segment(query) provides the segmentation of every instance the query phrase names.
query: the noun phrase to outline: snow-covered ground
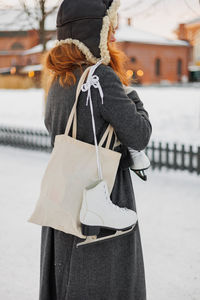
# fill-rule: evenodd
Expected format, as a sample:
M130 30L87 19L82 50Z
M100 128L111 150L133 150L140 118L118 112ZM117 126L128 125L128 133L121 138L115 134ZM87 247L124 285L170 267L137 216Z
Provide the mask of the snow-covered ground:
M135 88L149 114L153 129L153 131L151 139L157 141L182 143L187 144L200 145L200 86L185 87L142 87L136 86ZM44 118L44 109L43 90L30 89L32 90L0 90L0 124L13 125L24 127L45 129L43 120Z
M161 172L148 169L148 181L144 182L132 172L132 178L136 199L144 256L148 296L148 300L200 300L200 220L199 216L200 206L200 198L199 177L194 174L162 170ZM49 158L49 154L33 151L0 146L0 180L1 184L0 195L0 247L1 251L0 260L0 299L7 300L19 299L24 300L38 300L39 278L40 240L40 226L26 222L33 210L38 196L41 179Z

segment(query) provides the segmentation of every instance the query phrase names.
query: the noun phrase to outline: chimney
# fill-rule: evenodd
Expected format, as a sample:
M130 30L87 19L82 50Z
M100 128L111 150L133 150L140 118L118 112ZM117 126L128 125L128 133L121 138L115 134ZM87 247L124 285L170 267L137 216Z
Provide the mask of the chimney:
M178 39L182 40L186 40L187 39L186 35L185 24L181 23L180 25L179 23L178 34Z
M129 17L127 20L128 27L129 26L133 25L132 24L132 19Z

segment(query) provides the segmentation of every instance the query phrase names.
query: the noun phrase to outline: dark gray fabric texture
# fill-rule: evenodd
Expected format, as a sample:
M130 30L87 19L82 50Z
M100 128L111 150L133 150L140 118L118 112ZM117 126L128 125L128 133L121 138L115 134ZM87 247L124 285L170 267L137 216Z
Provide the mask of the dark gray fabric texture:
M42 226L41 234L40 283L39 300L146 300L146 293L145 274L141 240L138 220L137 224L132 232L126 235L81 247L76 249L76 244L83 240L77 237L46 226ZM122 154L113 189L111 195L111 199L113 203L136 211L135 197L129 168L130 162L127 147L131 147L136 150L143 150L148 144L152 131L148 113L145 109L136 91L131 92L127 97L124 91L122 84L119 78L110 66L100 65L94 73L98 75L104 94L104 104L102 104L98 90L92 87L92 97L98 143L109 123L113 126L119 139L122 144L114 149ZM52 147L56 135L64 133L69 115L75 100L76 89L81 74L78 68L74 72L78 82L73 86L62 88L56 80L49 90L45 115L45 125L51 136ZM90 107L86 105L86 93L81 92L77 107L77 139L94 145ZM109 234L108 230L103 229L100 236ZM136 175L134 180L141 180ZM69 133L70 137L72 133L72 127ZM84 64L83 69L88 66ZM114 141L113 136L111 148Z
M102 29L103 21L103 16L107 15L107 11L112 3L112 0L75 0L64 0L61 4L58 11L57 18L57 40L64 40L68 38L76 39L85 44L90 50L95 57L101 58L99 45L100 41L100 34Z

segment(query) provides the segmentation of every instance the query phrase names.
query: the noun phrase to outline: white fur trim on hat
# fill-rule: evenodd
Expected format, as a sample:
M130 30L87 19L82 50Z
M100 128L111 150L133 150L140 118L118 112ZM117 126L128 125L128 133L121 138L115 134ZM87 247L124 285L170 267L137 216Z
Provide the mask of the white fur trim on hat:
M107 13L109 17L111 23L114 28L114 30L117 26L117 21L118 23L117 17L117 13L118 9L120 6L120 0L113 0L112 4L111 5L107 11Z
M95 64L101 59L98 59L94 56L86 45L80 41L76 39L67 38L69 39L61 40L56 40L55 43L54 47L64 44L75 44L79 49L86 57L87 60Z
M110 59L110 54L108 48L107 41L108 43L108 34L110 25L110 21L108 16L105 16L103 19L103 23L102 28L100 34L100 43L99 45L101 58L103 59L103 64L104 62L107 66L109 64L111 57Z

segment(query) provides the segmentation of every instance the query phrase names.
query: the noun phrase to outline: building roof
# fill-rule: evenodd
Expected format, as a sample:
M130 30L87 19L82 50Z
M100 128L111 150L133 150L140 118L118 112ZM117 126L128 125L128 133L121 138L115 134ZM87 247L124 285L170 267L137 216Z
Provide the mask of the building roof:
M176 46L191 46L188 42L180 40L174 40L148 32L137 29L135 27L126 25L121 25L117 31L116 32L115 36L118 42L126 41L131 42L149 44L165 45Z
M28 65L24 67L20 70L20 73L27 73L31 71L41 71L42 69L42 65L40 64L36 65Z
M191 19L188 21L184 23L189 25L190 24L197 24L195 23L199 24L198 23L200 24L200 17L196 17L198 18Z
M31 54L40 53L42 52L43 48L42 44L41 44L34 46L34 47L27 50L22 51L21 54L23 55L27 55ZM55 40L49 40L46 45L47 50L49 50L54 46L55 42Z
M192 72L199 71L200 71L200 66L194 65L190 65L189 67L188 65L188 70Z

